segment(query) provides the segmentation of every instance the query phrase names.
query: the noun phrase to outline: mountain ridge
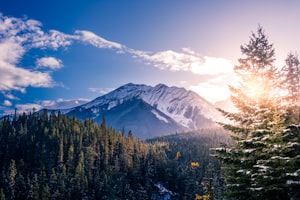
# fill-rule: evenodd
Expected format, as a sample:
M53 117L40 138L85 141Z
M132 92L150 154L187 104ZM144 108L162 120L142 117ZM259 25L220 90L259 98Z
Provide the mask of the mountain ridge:
M224 122L225 119L219 111L209 102L195 92L174 86L170 87L164 84L159 84L155 86L150 86L143 84L128 83L110 92L82 105L64 111L62 111L68 115L77 117L80 119L91 118L98 122L102 120L103 117L107 118L107 124L112 126L115 128L120 130L124 128L127 130L130 129L139 136L137 137L147 138L164 134L174 133L178 131L194 130L199 128L215 126L217 122ZM129 125L128 119L131 119L131 125ZM136 103L139 107L134 107Z

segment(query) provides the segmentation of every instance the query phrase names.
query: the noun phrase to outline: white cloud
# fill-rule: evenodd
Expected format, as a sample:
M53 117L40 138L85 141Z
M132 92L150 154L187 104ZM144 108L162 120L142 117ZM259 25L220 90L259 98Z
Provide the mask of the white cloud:
M4 93L4 96L9 99L12 100L19 100L19 98L9 93L5 94L7 93Z
M42 58L41 58L36 61L36 65L39 67L47 67L53 70L61 68L63 65L62 66L62 61L59 59L52 57L44 57Z
M4 100L3 105L5 106L9 106L7 107L12 106L12 103L8 100Z
M17 113L21 113L25 112L26 113L31 112L34 110L32 109L38 110L42 109L42 106L38 104L30 103L26 104L18 104L16 105Z
M75 107L91 101L90 99L80 98L79 99L71 100L60 99L54 100L48 100L38 101L34 103L18 104L15 105L17 112L18 113L20 114L24 112L26 113L34 111L33 110L33 109L37 110L37 111L45 108L48 109L67 109ZM4 115L8 115L15 112L11 109L7 109L7 107L12 105L12 104L9 100L5 100L3 104L5 107L0 106L0 110L2 108L4 112Z
M61 99L53 100L46 100L39 102L39 104L42 108L51 109L66 109L75 107L81 105L90 101L89 99L79 98L80 99L70 100Z
M22 45L17 42L15 38L2 38L0 41L0 90L18 90L24 92L25 87L29 86L38 87L44 86L48 87L53 85L53 81L49 74L36 71L32 71L16 66L19 60L24 54L26 50ZM1 28L5 27L3 23ZM1 25L1 19L0 22ZM1 36L1 30L0 33Z
M109 41L97 35L92 32L84 30L78 30L76 31L75 32L75 36L80 36L76 38L88 44L90 44L98 48L109 48L122 49L123 47L124 46L118 43Z
M222 58L217 58L205 56L203 62L191 62L191 72L192 72L196 74L209 74L211 75L225 73L229 73L233 74L233 66L232 62L226 59Z
M25 49L12 38L7 38L5 39L0 39L0 61L4 63L16 64L23 55L25 51ZM0 35L1 37L1 33Z
M123 51L123 45L118 43L109 41L89 31L81 30L77 30L74 35L70 35L54 30L47 32L42 31L42 24L38 21L30 19L25 19L4 16L1 12L0 15L0 91L8 91L15 90L25 92L27 86L36 87L53 87L55 83L51 76L50 72L46 72L40 71L43 67L47 67L52 70L58 69L62 67L62 61L56 58L50 56L37 59L36 64L38 68L31 70L20 65L19 61L31 48L50 49L56 50L61 47L65 48L71 45L75 39L84 43L92 45L98 48L110 48L117 49L118 52Z
M203 82L205 83L200 83L197 85L190 86L190 88L189 89L194 91L207 100L212 103L229 98L230 94L228 87L228 85L222 85L214 84L210 82Z
M215 76L210 79L205 81L206 82L199 83L195 85L190 86L188 89L192 90L196 92L201 96L213 103L226 99L228 99L230 95L229 85L235 85L237 82L235 75L233 74L227 73L229 74L220 74L219 76Z
M75 38L85 43L90 44L98 48L111 48L131 54L134 58L139 59L143 62L163 70L178 71L189 71L195 74L206 75L204 74L212 75L226 73L233 73L233 66L232 62L224 58L218 58L206 56L202 56L197 53L189 48L182 48L182 52L178 52L171 50L162 51L154 53L129 48L124 45L115 42L109 41L99 36L92 32L84 30L77 30L74 37L79 36Z
M114 90L116 88L88 88L89 91L101 94L102 95L106 94Z
M25 87L31 86L34 87L52 87L54 84L52 78L49 73L45 73L37 71L31 71L21 68L15 66L8 63L5 63L0 61L0 90L17 90L23 92L25 92Z
M202 56L196 52L189 48L183 48L179 52L171 50L156 52L148 52L129 48L119 43L107 40L90 31L84 30L76 30L73 35L63 33L56 30L51 30L45 33L42 29L42 24L38 21L30 19L23 19L3 16L0 12L0 92L15 90L25 92L26 87L52 87L56 85L55 81L52 79L51 72L45 72L44 67L54 70L63 67L62 61L54 57L49 56L36 59L37 68L32 71L19 63L22 57L32 48L49 49L56 50L61 47L66 48L76 41L95 46L96 48L114 49L116 53L125 52L131 55L134 59L138 59L145 63L162 70L190 72L194 74L207 75L214 78L205 83L201 83L190 88L196 91L201 91L200 95L211 99L216 99L211 92L215 88L214 94L221 96L225 95L227 86L230 82L227 77L232 77L233 71L233 64L228 60L224 58ZM90 91L104 94L112 90L111 88L107 89L89 88Z
M26 52L32 48L50 48L55 50L59 47L65 47L70 45L75 36L67 35L53 30L48 33L43 32L41 29L41 23L35 20L31 20L9 17L3 16L0 12L0 91L7 91L15 90L25 92L26 87L30 86L33 87L53 87L55 84L49 72L43 72L36 70L32 70L22 67L19 62ZM62 66L61 61L52 57L52 59L45 60L40 60L40 65L44 61L44 66L54 69Z
M229 84L233 84L236 82L234 73L233 68L234 66L232 62L224 58L219 58L204 56L200 55L194 51L188 48L183 48L181 52L177 52L170 50L153 53L130 49L128 51L136 58L138 58L153 66L163 70L176 71L185 71L193 73L193 74L202 75L209 77L205 82L190 86L189 90L190 89L196 92L201 96L211 102L214 102L228 98L230 93L228 87ZM187 84L186 81L180 84Z
M182 48L182 52L176 52L171 50L163 51L155 53L151 53L137 50L129 49L128 52L134 55L134 57L142 59L147 63L159 68L163 70L178 71L189 71L195 74L208 75L213 75L225 73L233 74L233 66L232 62L226 59L222 58L217 58L205 56L203 57L198 54L190 49L186 48Z

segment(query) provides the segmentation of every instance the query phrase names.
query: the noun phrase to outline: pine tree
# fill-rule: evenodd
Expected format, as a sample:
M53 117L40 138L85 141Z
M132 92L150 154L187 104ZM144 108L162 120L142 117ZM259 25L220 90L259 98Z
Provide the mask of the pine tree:
M289 53L285 61L286 65L282 68L281 72L282 78L281 87L285 93L283 100L285 104L285 106L288 112L288 117L289 115L288 121L291 123L300 123L300 104L299 106L300 98L300 62L297 54L295 54Z
M224 128L232 132L232 137L236 144L232 147L218 148L218 157L226 164L224 168L225 170L226 192L228 196L234 199L282 199L282 190L277 187L277 183L272 181L273 177L271 172L275 169L270 162L273 156L272 151L274 146L278 145L274 139L276 135L282 133L285 128L284 123L284 112L281 108L278 96L279 87L278 78L278 69L274 66L275 56L275 51L272 44L270 44L261 26L259 27L256 34L252 33L249 43L241 46L241 51L244 57L239 59L239 65L233 68L239 79L239 85L235 87L230 86L232 100L235 104L239 111L238 113L230 113L222 111L225 115L235 123L223 124Z
M34 174L33 179L31 181L30 185L31 185L30 187L31 191L29 191L29 198L32 199L40 199L39 190L39 186L40 188L38 176L37 174Z
M274 156L272 161L276 163L280 167L284 166L284 172L277 173L280 177L280 183L284 189L285 192L288 193L291 199L300 199L300 172L299 168L300 160L300 96L300 63L297 54L289 53L286 59L286 65L282 69L281 73L283 81L281 85L284 92L285 92L285 96L283 96L283 106L286 111L286 116L285 123L287 127L284 131L272 140L276 140L280 145L277 146L276 150L279 154Z
M8 183L10 195L10 198L13 199L15 198L15 187L17 171L15 160L11 160L8 171Z
M3 189L1 187L0 194L0 200L5 200L5 195Z

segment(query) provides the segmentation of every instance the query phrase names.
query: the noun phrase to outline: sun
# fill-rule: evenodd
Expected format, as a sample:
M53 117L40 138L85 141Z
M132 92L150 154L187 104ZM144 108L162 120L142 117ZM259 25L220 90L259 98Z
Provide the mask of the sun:
M255 101L263 100L264 99L268 98L271 91L269 84L266 83L269 81L264 80L261 78L255 77L251 77L246 83L246 91L245 91L248 97Z

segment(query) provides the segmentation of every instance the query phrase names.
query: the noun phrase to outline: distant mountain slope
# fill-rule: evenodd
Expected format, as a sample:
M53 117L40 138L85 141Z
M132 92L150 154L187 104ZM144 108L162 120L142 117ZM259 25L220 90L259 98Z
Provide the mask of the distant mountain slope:
M141 85L129 83L105 95L99 97L90 102L74 108L65 111L68 115L77 117L81 119L90 118L94 119L96 121L101 121L104 116L108 124L119 130L125 128L125 130L132 130L139 138L148 138L159 135L173 133L177 131L192 130L205 127L209 127L215 125L215 122L223 122L224 118L219 111L217 111L213 105L201 97L193 91L189 91L183 88L171 87L161 84L154 86Z
M125 102L119 106L113 108L105 115L107 120L112 127L126 127L127 130L132 130L136 133L138 133L138 136L142 138L149 138L154 136L161 135L168 133L173 133L180 130L185 130L181 125L176 122L171 118L145 102L140 99L132 99L134 100L129 100Z
M92 118L96 121L100 122L104 116L109 125L121 131L124 127L127 131L132 130L138 137L143 138L149 138L162 135L169 133L173 133L177 131L183 131L187 129L182 126L175 121L171 118L150 105L145 102L141 99L137 99L133 98L125 101L121 104L110 109L106 109L106 105L102 107L97 107L97 113L95 116L95 107L85 109L77 108L67 114L69 115L76 116L81 119Z

